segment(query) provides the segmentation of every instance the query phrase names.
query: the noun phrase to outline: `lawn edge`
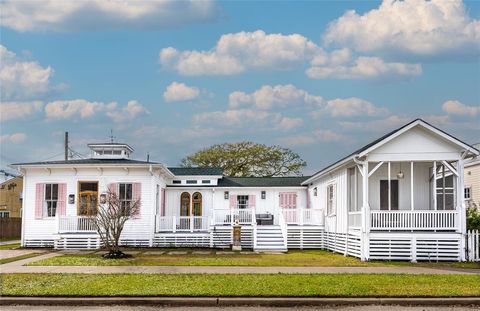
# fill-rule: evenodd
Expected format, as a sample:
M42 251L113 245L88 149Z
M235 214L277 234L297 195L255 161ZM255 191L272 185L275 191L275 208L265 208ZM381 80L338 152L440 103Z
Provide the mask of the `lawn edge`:
M83 306L119 305L140 306L150 305L161 306L248 306L283 307L306 306L357 305L391 305L414 306L480 306L480 297L451 297L447 296L429 297L348 297L239 297L204 297L200 296L196 297L181 297L133 297L129 296L107 297L96 297L88 296L88 300L83 297L72 297L68 296L48 297L42 296L32 297L4 296L0 298L0 305L32 305Z

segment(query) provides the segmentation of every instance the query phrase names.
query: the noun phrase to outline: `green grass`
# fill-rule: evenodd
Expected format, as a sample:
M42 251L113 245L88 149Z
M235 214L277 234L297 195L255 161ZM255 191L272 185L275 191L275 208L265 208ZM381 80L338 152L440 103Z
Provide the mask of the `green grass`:
M29 254L25 254L18 256L12 257L0 259L0 265L12 262L29 258L35 257L42 254L43 253L27 253Z
M12 244L0 245L0 250L9 250L13 249L20 248L21 244L19 243L16 243Z
M237 253L229 254L216 254L212 251L207 254L192 254L190 249L188 254L175 254L147 255L143 253L135 254L133 258L116 260L102 258L101 253L87 254L68 254L30 263L29 265L48 266L298 266L303 267L322 266L326 267L341 266L410 266L414 265L419 266L440 267L444 266L466 268L480 268L477 263L424 263L414 264L407 262L391 262L385 261L367 262L363 262L358 259L320 250L313 250L291 251L285 254L273 254L263 253L241 254Z
M430 296L480 296L480 275L412 275L372 274L365 275L351 274L297 275L278 274L256 275L216 275L186 274L174 275L156 274L152 275L124 274L103 275L97 274L3 274L2 295L19 296L261 296L344 296L349 297L372 296L395 296L399 297Z

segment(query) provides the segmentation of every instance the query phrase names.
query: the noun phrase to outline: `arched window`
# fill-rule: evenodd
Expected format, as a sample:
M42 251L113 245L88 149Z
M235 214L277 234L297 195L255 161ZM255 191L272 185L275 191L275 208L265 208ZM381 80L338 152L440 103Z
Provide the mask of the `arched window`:
M188 192L184 192L181 194L180 209L180 216L189 216L190 214L190 195Z
M193 216L202 216L202 194L199 192L195 192L193 195L193 212L192 210Z

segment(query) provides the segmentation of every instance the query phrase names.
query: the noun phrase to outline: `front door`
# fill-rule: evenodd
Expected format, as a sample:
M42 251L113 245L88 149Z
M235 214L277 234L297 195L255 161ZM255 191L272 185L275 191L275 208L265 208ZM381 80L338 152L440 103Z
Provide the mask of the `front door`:
M82 216L95 215L97 211L98 195L98 182L79 182L78 209L78 215Z
M388 180L381 180L380 183L380 210L389 210L389 200L388 195L389 189L388 184ZM390 197L391 203L391 210L398 210L399 206L399 185L398 180L390 180L390 187L391 193Z

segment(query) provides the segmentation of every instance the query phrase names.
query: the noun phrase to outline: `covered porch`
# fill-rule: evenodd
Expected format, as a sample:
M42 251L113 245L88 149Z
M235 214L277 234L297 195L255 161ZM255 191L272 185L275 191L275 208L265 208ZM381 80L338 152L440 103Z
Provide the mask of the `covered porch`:
M463 202L463 160L440 159L431 161L425 160L407 161L381 160L368 162L357 160L355 166L348 169L349 215L348 220L350 229L363 229L371 231L459 231L462 219L460 213Z

